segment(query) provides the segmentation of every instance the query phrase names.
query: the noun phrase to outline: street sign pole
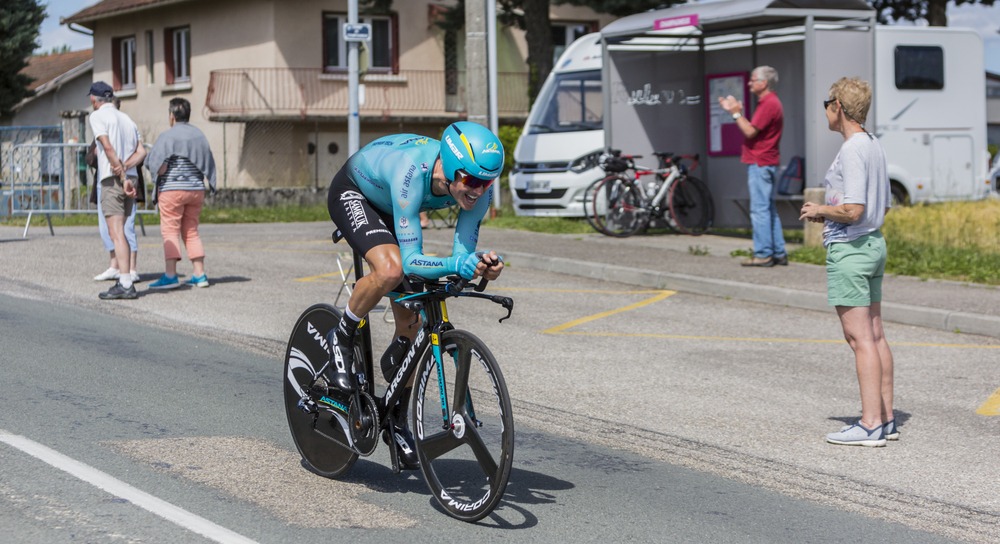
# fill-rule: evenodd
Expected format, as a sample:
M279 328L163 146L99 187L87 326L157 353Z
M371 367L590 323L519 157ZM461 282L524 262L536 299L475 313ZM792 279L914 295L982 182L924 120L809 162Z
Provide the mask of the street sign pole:
M358 89L359 85L358 62L358 53L359 43L355 41L348 41L348 85L349 89L348 120L348 156L352 155L359 150L359 106ZM348 0L348 25L355 26L358 22L358 0Z

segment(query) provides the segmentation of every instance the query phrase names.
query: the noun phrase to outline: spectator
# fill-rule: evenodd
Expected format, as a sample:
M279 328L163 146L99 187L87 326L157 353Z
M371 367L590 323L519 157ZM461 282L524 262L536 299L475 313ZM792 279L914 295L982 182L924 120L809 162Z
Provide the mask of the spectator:
M185 98L173 98L169 104L169 121L171 128L159 136L149 154L148 160L155 178L154 199L160 211L165 263L165 273L155 282L149 285L150 289L172 289L180 286L177 274L177 263L181 259L180 242L183 242L193 267L192 277L185 283L192 286L208 287L209 283L204 267L204 248L198 231L200 214L205 200L206 180L214 193L216 184L216 173L215 162L207 139L199 129L189 124L191 105Z
M754 250L752 258L742 263L743 266L766 267L789 264L781 224L774 198L774 186L780 161L779 146L783 128L783 107L775 91L778 80L777 70L769 66L759 66L753 70L748 84L751 92L759 100L751 121L743 115L743 103L732 96L718 99L720 106L732 116L745 138L742 148L741 162L748 164L748 184L750 199L750 211Z
M97 207L99 222L99 231L105 248L109 253L110 260L108 269L94 277L94 281L118 280L119 274L113 243L109 234L106 220L101 210L100 199L100 183L95 183L94 189L91 193L90 202ZM131 276L134 284L142 280L137 271L137 262L138 246L135 231L136 206L133 206L131 214L126 218L125 227L125 236L131 251L130 256L130 262ZM136 166L136 204L145 203L145 192L144 177L142 171L142 162ZM93 169L97 170L97 161L96 150L97 140L95 139L91 144L86 155L86 163ZM120 110L120 98L115 97L113 101L116 108ZM141 135L139 135L139 145L142 146Z
M891 204L891 192L884 151L878 140L863 127L873 98L869 84L856 78L842 78L832 85L828 98L823 103L830 130L842 133L844 141L825 178L826 193L824 205L808 202L803 205L800 219L824 223L823 239L827 252L827 287L829 304L836 307L845 337L854 353L861 397L862 413L859 421L827 436L827 443L846 445L884 446L887 440L896 440L900 436L893 415L893 357L884 334L881 312L882 282L887 255L886 245L880 230Z
M145 150L140 142L137 126L127 115L119 111L113 104L113 88L102 80L91 85L89 97L94 112L89 117L91 128L98 142L97 151L98 177L101 195L100 204L101 212L106 219L110 238L113 243L120 276L113 288L99 294L101 299L133 299L137 297L131 272L131 253L125 234L124 225L127 217L131 216L135 206L137 166L145 158Z

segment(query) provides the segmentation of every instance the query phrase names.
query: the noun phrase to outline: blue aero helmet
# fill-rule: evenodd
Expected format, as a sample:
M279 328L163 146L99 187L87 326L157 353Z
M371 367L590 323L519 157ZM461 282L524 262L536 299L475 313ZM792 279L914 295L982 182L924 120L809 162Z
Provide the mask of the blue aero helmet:
M498 137L487 128L474 122L461 121L449 125L444 131L442 135L440 156L444 173L449 183L455 180L457 172L461 171L484 182L492 181L501 175L504 164L504 149Z

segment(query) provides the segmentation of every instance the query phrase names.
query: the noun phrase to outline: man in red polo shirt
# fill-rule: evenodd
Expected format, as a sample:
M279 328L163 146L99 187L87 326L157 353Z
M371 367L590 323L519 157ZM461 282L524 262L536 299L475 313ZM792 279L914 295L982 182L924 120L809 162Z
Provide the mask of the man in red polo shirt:
M752 71L748 87L757 98L757 107L751 120L743 115L743 103L731 96L718 98L720 106L731 115L746 138L742 146L741 162L748 164L748 182L754 253L752 258L742 263L743 266L770 267L777 265L787 265L788 261L782 229L773 195L774 184L777 178L777 170L780 163L779 147L783 126L783 107L774 90L778 82L777 70L769 66L759 66Z

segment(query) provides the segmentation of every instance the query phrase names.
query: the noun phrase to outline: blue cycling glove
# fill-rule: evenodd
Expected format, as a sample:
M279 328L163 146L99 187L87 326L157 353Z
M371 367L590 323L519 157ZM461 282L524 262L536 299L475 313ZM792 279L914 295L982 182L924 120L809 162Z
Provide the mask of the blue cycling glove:
M458 271L459 275L465 279L470 280L474 279L477 266L480 263L483 252L477 252L466 255L464 258L459 258L459 269Z

